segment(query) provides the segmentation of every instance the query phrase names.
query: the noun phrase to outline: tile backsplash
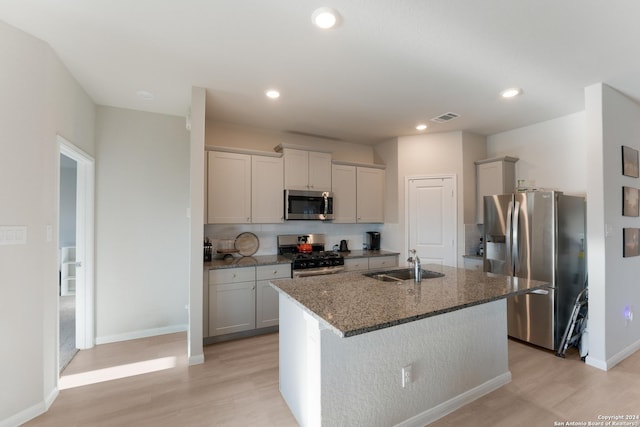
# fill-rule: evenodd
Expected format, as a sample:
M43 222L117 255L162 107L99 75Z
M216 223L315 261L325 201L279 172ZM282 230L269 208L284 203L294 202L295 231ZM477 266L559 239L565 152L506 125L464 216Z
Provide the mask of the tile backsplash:
M208 224L204 226L204 236L209 238L215 247L219 239L235 239L241 232L252 232L258 237L260 247L255 255L273 255L277 253L277 236L283 234L312 234L317 233L326 235L327 242L325 246L325 250L330 250L342 240L347 240L349 249L354 250L363 249L363 245L366 241L366 231L381 231L382 224L340 224L326 223L319 221L288 221L282 224ZM384 234L383 232L381 247L385 249Z
M476 255L480 241L483 234L483 224L465 224L465 255Z

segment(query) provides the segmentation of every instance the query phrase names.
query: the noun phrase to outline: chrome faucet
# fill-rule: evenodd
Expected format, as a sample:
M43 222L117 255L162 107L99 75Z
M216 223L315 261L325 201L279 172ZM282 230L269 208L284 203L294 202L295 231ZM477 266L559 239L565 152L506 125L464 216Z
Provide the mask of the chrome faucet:
M417 283L421 282L422 271L420 258L418 257L416 249L412 249L408 251L412 254L407 260L407 262L412 263L414 268L414 281Z

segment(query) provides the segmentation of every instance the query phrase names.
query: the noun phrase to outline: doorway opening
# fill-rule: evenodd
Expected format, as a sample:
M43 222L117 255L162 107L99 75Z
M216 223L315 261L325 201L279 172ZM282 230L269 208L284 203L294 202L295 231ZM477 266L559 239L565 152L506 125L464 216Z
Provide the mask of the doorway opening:
M60 320L61 328L59 332L59 366L61 371L75 353L75 349L85 349L93 347L95 342L94 321L94 194L95 169L94 159L89 155L59 135L57 138L60 157L59 184L59 230L60 262ZM75 177L75 194L71 191ZM75 212L75 218L69 213L72 208ZM65 352L63 356L63 345Z
M76 212L77 162L61 153L60 158L59 203L59 240L59 362L59 371L63 370L77 352L75 336L76 332L75 317L76 305L75 300L76 294Z

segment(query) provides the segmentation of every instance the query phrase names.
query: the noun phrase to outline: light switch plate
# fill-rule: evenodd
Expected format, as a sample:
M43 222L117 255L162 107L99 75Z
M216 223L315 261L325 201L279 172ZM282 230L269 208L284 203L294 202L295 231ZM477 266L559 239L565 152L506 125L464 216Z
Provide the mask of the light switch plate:
M27 243L27 226L0 226L0 245L21 245Z

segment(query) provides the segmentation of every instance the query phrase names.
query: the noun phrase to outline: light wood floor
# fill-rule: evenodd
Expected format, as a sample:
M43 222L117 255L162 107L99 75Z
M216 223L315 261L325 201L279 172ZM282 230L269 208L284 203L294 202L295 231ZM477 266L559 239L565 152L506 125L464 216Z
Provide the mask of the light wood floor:
M175 358L176 367L145 374L63 390L47 413L31 421L27 426L243 426L297 426L296 422L278 392L278 334L273 334L204 347L206 363L188 367L186 361L186 334L182 333L99 346L79 352L62 374L69 377L75 374L149 360ZM598 416L619 414L640 415L640 351L606 373L581 363L575 353L569 354L567 359L561 359L548 352L510 341L509 358L513 382L436 422L430 426L553 426L554 422L579 421L598 421Z

